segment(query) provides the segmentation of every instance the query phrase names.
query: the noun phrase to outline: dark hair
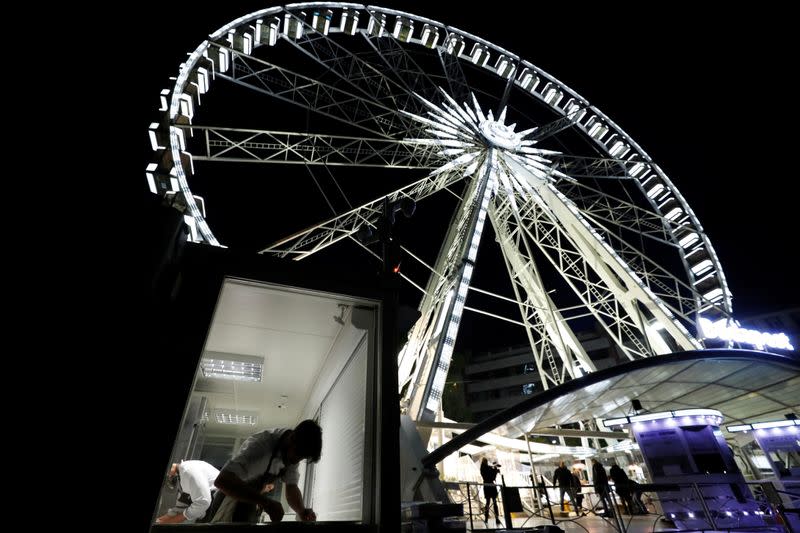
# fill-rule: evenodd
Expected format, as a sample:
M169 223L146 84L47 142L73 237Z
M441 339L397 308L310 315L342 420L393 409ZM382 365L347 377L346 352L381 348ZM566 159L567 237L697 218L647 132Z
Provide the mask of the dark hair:
M309 462L318 463L321 454L322 440L321 429L317 422L311 419L307 419L299 423L294 430L294 438L297 454L301 457L307 458Z

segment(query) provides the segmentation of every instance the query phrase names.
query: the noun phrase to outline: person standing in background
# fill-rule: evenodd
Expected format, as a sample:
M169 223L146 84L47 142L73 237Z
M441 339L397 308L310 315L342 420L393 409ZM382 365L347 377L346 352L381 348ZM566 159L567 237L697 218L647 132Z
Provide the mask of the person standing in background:
M489 466L487 458L484 457L481 462L480 472L484 485L484 495L486 499L486 503L484 511L484 522L488 522L489 509L490 505L490 501L492 501L494 506L494 513L498 524L500 524L499 514L497 500L497 489L494 484L496 477L499 472L499 466L495 465Z
M582 503L584 497L582 493L582 484L579 470L573 468L572 473L572 482L573 492L575 496L575 508L576 514L583 516Z
M574 507L576 498L574 493L572 476L566 467L564 461L561 461L559 467L554 472L554 482L558 484L560 495L560 508L562 512L565 511L564 499L565 493L569 495L570 501Z
M610 499L608 477L602 464L598 463L597 459L592 459L592 468L593 486L603 507L605 515L609 515L609 508L613 514L613 506Z
M612 463L609 474L614 483L616 491L623 503L624 508L627 514L631 515L635 514L634 505L632 499L630 480L623 470L615 463Z

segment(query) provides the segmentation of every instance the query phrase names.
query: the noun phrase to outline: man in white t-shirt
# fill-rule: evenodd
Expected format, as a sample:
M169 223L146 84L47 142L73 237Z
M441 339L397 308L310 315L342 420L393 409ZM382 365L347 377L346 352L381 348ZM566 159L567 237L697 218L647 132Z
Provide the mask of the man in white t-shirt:
M214 483L220 472L214 466L204 461L196 460L190 460L172 464L168 476L168 483L177 489L178 494L175 506L169 509L167 513L157 518L156 523L177 523L202 521L212 501L212 492L217 492Z
M304 506L302 494L298 486L299 478L298 463L303 459L312 462L317 462L320 456L322 443L320 426L314 420L304 420L293 429L266 430L253 435L246 440L237 454L225 464L215 482L216 487L227 497L238 501L232 516L224 521L243 522L255 522L260 514L259 507L269 514L271 521L282 521L284 511L280 502L269 497L261 491L265 484L270 483L277 479L282 479L286 486L286 499L301 521L316 521L316 516L313 510Z

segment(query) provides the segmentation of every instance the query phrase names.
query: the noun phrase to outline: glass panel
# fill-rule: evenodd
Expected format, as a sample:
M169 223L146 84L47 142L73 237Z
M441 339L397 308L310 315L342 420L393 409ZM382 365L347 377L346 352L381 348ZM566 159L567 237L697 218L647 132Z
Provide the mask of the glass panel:
M367 409L374 404L374 381L377 311L376 303L343 296L229 279L224 283L196 370L194 382L170 461L155 518L158 523L263 522L278 518L283 509L283 522L312 516L309 510L322 493L326 496L316 517L320 521L362 521L372 493L363 480L372 478L365 474L365 456L371 456ZM343 465L352 478L346 495L341 489L342 475L324 475ZM298 424L305 419L319 420L301 425L310 430L306 437ZM354 422L341 427L342 413L347 413ZM320 456L315 468L304 468L315 455ZM295 485L300 492L300 501L293 497ZM315 435L317 424L322 427L321 438ZM227 496L216 488L224 486Z

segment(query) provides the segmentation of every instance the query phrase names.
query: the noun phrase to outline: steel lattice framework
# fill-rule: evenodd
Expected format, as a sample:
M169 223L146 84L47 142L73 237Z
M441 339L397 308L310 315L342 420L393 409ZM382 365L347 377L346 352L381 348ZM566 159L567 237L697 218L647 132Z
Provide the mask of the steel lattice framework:
M384 206L404 200L418 202L443 191L459 199L425 281L406 279L421 291L420 316L397 360L403 408L417 421L429 421L437 414L463 312L473 311L524 326L543 388L548 388L596 369L571 326L575 318L592 317L626 358L635 359L704 346L695 326L700 313L712 319L731 318L730 293L714 249L688 204L665 174L623 130L573 90L529 62L478 37L434 21L403 12L359 4L313 3L270 8L242 17L219 29L191 53L172 88L161 93L163 120L151 124L150 137L156 156L146 172L153 193L182 196L194 240L219 245L190 189L196 166L224 163L260 163L267 172L286 166L394 169L414 176L406 185L336 213L266 247L263 252L300 261L344 240L355 242L361 229L377 230ZM199 107L214 80L261 95L273 106L288 106L325 121L326 131L203 124ZM493 296L516 303L519 316L503 316L466 305L469 293L491 294L472 286L471 280L487 219L492 225L514 297ZM572 294L566 301L553 295L546 272L555 272ZM417 261L411 242L403 250Z

